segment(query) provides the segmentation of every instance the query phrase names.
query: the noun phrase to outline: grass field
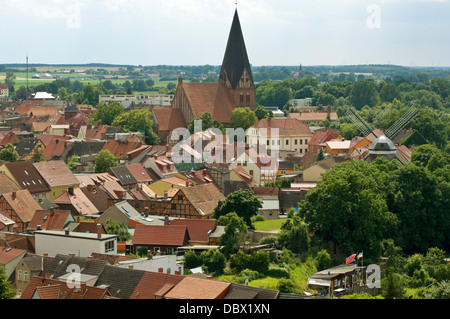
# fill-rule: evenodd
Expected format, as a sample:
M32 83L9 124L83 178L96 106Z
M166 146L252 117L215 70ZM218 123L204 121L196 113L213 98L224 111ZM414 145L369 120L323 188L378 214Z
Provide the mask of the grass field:
M65 75L58 74L64 77L67 77L71 79L71 81L79 81L85 85L90 84L96 86L100 84L100 81L105 81L105 79L99 80L97 75L83 74L63 74ZM37 72L28 74L28 87L32 89L33 87L44 84L53 82L56 79L33 79L31 78L35 73L40 74L48 70ZM27 76L26 72L18 72L14 74L16 76L15 83L15 88L26 87L27 85ZM177 85L178 81L177 80L167 81L161 81L160 78L151 78L154 82L154 88L159 89L157 90L167 88L167 85L170 83ZM111 82L115 85L120 85L127 81L133 82L133 79L111 79ZM147 91L145 92L133 92L136 94L147 94L149 95L158 93L158 91ZM6 73L0 73L0 82L3 83L6 75Z
M277 219L275 220L267 220L258 222L254 222L253 225L254 225L256 230L259 231L273 231L280 230L282 225L289 219Z

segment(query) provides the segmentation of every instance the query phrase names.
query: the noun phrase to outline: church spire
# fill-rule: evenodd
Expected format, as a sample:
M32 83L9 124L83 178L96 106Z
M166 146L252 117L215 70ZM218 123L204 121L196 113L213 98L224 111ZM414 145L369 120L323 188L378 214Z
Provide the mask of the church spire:
M229 82L231 89L236 89L246 69L250 82L253 83L253 78L244 40L240 23L238 13L236 8L230 32L220 75L220 81L225 83Z

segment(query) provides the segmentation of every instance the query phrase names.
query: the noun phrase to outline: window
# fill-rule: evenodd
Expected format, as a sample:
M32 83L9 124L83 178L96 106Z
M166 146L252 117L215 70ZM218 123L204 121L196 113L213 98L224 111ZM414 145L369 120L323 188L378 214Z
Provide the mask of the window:
M300 140L300 145L304 144L303 143L303 140L301 138Z
M24 281L28 281L28 272L26 271L24 271Z
M105 242L105 253L112 252L114 251L114 241L107 241L109 242Z
M240 102L242 105L244 101L244 97L242 93L240 95Z
M298 140L297 139L294 141L296 146L297 144L298 146Z
M17 280L20 280L21 282L22 278L22 272L20 269L18 272Z
M249 172L252 177L254 175L254 171L252 170L249 171Z
M174 210L176 209L176 204L171 204L171 209Z
M286 145L289 145L289 140L286 140Z
M248 103L249 105L250 101L250 95L251 94L247 93L246 98L246 103ZM246 79L247 81L248 83L248 78Z
M183 200L183 196L182 195L178 195L178 200L181 201Z

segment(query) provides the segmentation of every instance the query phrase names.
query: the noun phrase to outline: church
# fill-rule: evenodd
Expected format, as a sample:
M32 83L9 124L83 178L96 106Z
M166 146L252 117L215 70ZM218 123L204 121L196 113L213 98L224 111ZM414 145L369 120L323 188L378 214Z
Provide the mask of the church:
M233 20L220 73L218 82L210 83L194 83L184 82L180 77L178 83L171 106L167 108L154 108L153 113L156 131L161 140L161 144L173 144L177 141L170 141L171 134L172 130L182 127L186 128L196 117L206 112L211 113L213 119L221 123L226 127L229 125L232 112L235 108L244 107L248 107L254 111L256 107L256 91L239 18L238 13L236 8Z

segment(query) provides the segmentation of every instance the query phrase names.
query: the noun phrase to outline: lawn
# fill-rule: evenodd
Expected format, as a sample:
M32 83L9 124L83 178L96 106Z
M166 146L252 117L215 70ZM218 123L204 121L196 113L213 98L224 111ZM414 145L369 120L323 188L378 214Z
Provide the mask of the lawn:
M282 225L288 220L287 218L285 219L268 220L255 222L253 224L255 228L255 230L260 231L273 231L280 230Z

